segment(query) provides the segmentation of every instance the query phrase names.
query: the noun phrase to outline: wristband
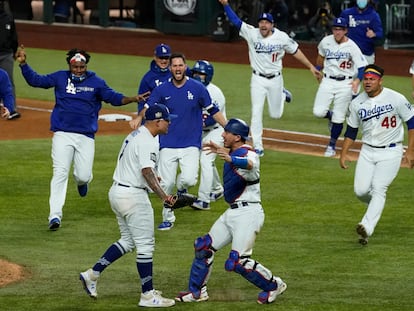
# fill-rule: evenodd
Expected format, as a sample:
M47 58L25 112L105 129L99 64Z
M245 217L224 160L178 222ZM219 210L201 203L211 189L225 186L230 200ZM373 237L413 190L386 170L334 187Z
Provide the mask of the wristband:
M322 67L323 66L317 65L314 67L319 71L321 71Z
M248 165L248 159L245 157L243 157L231 156L232 162L233 165L237 167L245 169Z

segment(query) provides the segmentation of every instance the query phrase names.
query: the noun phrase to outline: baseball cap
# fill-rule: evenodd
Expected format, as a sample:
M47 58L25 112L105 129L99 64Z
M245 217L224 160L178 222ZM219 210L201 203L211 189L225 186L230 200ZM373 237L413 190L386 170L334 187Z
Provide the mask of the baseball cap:
M337 17L339 18L335 18L333 22L332 27L340 27L347 28L348 26L346 19L341 17Z
M169 110L165 105L161 104L156 104L152 106L151 106L146 110L145 115L145 120L164 120L169 121L172 119L177 117L178 116L174 114L170 114Z
M370 64L366 66L364 70L364 76L375 76L379 78L381 78L384 74L384 69L374 64Z
M258 22L262 20L266 20L272 23L274 23L274 20L272 14L268 13L261 13L263 14L259 15L257 22L258 20Z
M156 57L170 57L171 55L171 50L170 46L167 45L162 43L163 44L159 44L155 49L154 53Z

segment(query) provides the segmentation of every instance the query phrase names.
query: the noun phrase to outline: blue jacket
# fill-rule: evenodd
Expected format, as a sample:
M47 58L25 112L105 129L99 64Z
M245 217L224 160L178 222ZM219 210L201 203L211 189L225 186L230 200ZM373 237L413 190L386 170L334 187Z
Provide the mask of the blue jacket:
M340 16L346 19L348 23L348 37L352 39L359 47L364 55L371 55L374 53L375 49L376 40L382 39L383 35L383 29L381 20L379 15L375 9L371 6L369 6L364 10L361 13L356 6L342 11ZM369 38L366 36L367 28L371 29L375 32L376 36L375 38Z
M12 87L9 77L6 71L0 68L0 101L2 101L4 105L9 111L9 112L13 112L14 110L14 98L13 94Z
M39 75L27 64L20 66L24 78L30 86L47 89L53 87L55 95L55 105L51 115L51 132L62 131L83 134L89 137L93 138L98 129L98 114L102 106L102 101L109 103L114 106L121 106L124 95L117 92L108 86L104 80L91 71L86 71L86 77L83 81L78 83L71 80L71 72L68 70L63 70L45 75Z

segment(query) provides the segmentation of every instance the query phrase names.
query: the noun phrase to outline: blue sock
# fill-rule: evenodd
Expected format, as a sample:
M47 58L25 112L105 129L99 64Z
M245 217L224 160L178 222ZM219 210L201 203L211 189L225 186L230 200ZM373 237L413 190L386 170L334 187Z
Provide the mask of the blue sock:
M152 258L148 258L146 262L138 262L136 263L138 272L141 280L142 292L143 293L153 289L153 265ZM148 260L152 260L150 261L148 263Z
M328 111L325 116L324 118L328 118L330 121L332 117L332 111L328 110Z
M92 269L95 271L101 272L108 267L108 266L121 257L126 253L118 242L116 242L110 246L102 256L93 267Z
M335 148L337 140L339 137L341 133L343 128L343 124L333 123L332 122L331 136L329 144L331 147Z

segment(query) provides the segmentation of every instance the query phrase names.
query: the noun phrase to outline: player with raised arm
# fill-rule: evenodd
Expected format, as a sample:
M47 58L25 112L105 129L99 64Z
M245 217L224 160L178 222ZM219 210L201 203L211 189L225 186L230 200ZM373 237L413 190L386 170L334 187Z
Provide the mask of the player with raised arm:
M275 27L273 16L269 13L263 13L258 18L258 28L243 22L231 8L228 0L218 0L223 6L226 14L230 21L239 31L240 36L244 38L248 44L250 65L252 69L252 73L250 86L251 104L251 131L254 147L259 156L264 156L264 150L262 138L263 132L263 112L265 100L267 99L269 114L271 118L278 119L282 117L284 108L284 101L291 101L291 94L284 89L284 85L282 71L283 67L282 60L286 53L290 54L308 68L317 79L320 73L312 64L299 48L299 45L284 32Z
M358 92L360 82L362 79L364 67L368 64L366 60L356 43L347 37L347 21L343 18L337 18L333 21L332 30L333 34L324 37L318 44L318 54L316 62L318 68L323 69L323 75L314 101L313 114L319 118L326 118L329 120L330 140L325 152L325 157L334 157L336 154L336 142L342 131L349 104L352 100L352 96ZM331 104L334 106L330 109Z
M347 128L340 158L340 167L347 169L348 152L357 136L358 128L362 128L362 146L355 170L354 183L354 191L359 200L367 205L366 211L361 221L356 228L359 238L359 243L366 245L370 236L372 235L384 209L387 190L399 172L402 156L410 168L414 168L414 109L408 100L401 94L388 88L383 87L383 78L384 70L375 64L366 66L364 71L363 82L364 91L350 103L349 114L347 121ZM403 145L404 135L404 121L407 125L408 131L408 147L404 155Z

